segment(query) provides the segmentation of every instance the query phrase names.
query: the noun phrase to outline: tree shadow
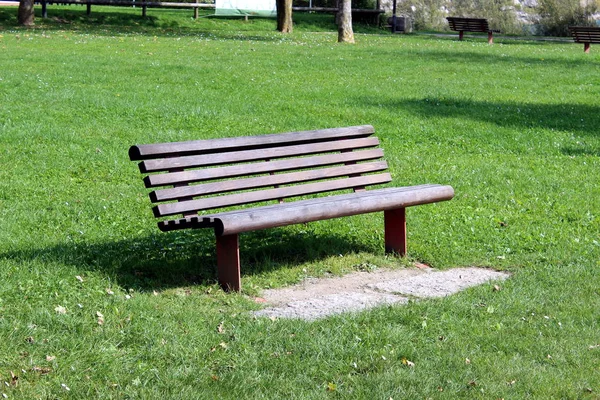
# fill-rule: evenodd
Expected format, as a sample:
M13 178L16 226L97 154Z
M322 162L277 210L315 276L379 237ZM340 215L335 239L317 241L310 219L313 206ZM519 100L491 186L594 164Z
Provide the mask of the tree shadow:
M371 97L373 98L363 98L363 102L367 105L379 108L382 104L393 111L403 110L416 114L425 119L433 117L442 118L457 118L475 120L493 124L503 127L548 129L567 131L600 139L600 105L576 104L571 103L549 104L518 102L481 101L448 97L434 97L419 99L405 99L382 102L381 98Z
M175 18L162 18L158 14L162 12L172 12L172 10L152 9L152 15L142 16L140 8L126 10L107 11L105 5L101 11L92 9L92 15L87 15L85 7L80 5L72 5L71 7L52 10L49 5L48 18L43 19L40 11L36 6L36 25L28 28L22 27L17 24L17 7L0 7L0 28L12 27L30 32L44 32L65 31L104 35L108 33L112 35L148 35L160 37L191 36L217 40L272 41L282 40L276 34L274 21L272 32L266 31L262 34L257 34L256 31L246 33L242 30L238 33L198 26L193 23L183 24ZM189 12L191 17L192 9L185 9L178 12ZM204 17L213 17L205 13Z
M276 21L272 18L257 16L252 16L248 22L240 16L215 16L213 10L199 9L199 18L195 23L191 20L193 12L191 8L176 9L168 8L149 8L146 17L142 16L141 6L137 8L118 6L92 6L91 15L87 15L86 6L76 4L56 8L49 2L48 9L48 18L42 18L41 5L35 7L36 25L27 29L17 24L17 7L0 7L0 29L8 27L30 31L68 31L92 34L101 34L126 35L134 34L158 36L198 36L216 39L256 41L279 41L283 37L276 30ZM294 25L305 30L336 33L337 28L333 14L295 12L293 17ZM366 22L355 21L355 32L360 33L379 33L381 29L376 25ZM203 19L224 21L230 25L221 32L222 27L201 25L197 23ZM239 32L231 33L231 24L239 24ZM254 22L258 22L256 29L247 30ZM174 12L182 13L182 16L172 17ZM162 13L171 15L163 19ZM266 28L267 24L272 26L272 30Z
M71 242L48 247L23 249L0 254L0 259L10 260L18 262L35 261L52 264L57 263L73 266L84 271L98 271L112 277L123 287L145 290L158 290L189 285L211 285L217 282L215 237L212 230L204 229L152 234L144 237L99 243ZM242 276L256 275L279 269L284 266L322 259L335 255L369 250L363 245L354 240L336 234L318 234L308 228L304 230L272 229L247 233L240 235L241 272Z
M597 68L599 64L598 59L585 54L581 51L581 57L574 57L569 53L559 56L552 55L546 56L540 54L528 56L521 53L517 56L497 51L491 47L489 51L475 51L469 50L472 44L467 48L464 43L457 41L456 46L448 47L447 50L435 49L425 46L414 49L406 50L404 54L400 54L397 50L378 49L378 54L385 58L392 60L397 58L401 55L411 57L425 63L429 60L436 64L445 63L456 65L463 65L471 67L475 65L487 65L491 70L503 68L514 69L516 64L524 68L531 68L542 69L546 66L558 66L566 68L574 68L584 66ZM524 46L564 46L577 45L578 51L580 44L572 43L537 42L518 40L514 40L510 44ZM369 50L365 49L364 52L368 54Z
M562 153L566 155L575 157L576 156L589 156L600 157L600 144L594 147L586 144L580 144L577 146L563 146L561 149Z

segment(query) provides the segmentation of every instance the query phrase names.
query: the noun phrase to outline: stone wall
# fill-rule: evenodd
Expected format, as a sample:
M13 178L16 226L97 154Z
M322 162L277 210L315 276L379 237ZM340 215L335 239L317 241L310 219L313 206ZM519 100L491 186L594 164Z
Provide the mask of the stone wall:
M547 34L552 31L542 25L547 21L542 18L539 11L544 0L504 0L487 3L497 8L493 10L470 11L466 16L488 18L494 27L501 29L504 33L513 34ZM397 0L397 16L408 16L412 22L412 26L417 30L429 29L442 30L448 28L444 17L461 15L455 10L469 3L458 0ZM388 15L392 15L393 5L393 0L380 0L380 5ZM589 6L595 3L600 11L600 0L580 0L582 7ZM600 24L600 12L593 16L599 26ZM565 34L564 28L561 33L559 29L556 34ZM480 0L480 4L485 4L485 0Z

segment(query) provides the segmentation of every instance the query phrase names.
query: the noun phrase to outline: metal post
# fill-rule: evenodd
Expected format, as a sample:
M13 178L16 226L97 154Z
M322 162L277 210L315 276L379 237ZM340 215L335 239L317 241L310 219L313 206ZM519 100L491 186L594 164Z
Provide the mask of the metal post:
M227 291L235 291L239 292L241 289L240 262L239 245L239 234L216 236L217 267L218 271L218 280L222 288Z
M384 233L385 249L386 253L393 253L401 256L405 256L407 252L407 243L406 220L405 208L400 208L398 209L388 210L384 211Z
M391 32L394 33L396 32L396 20L397 0L393 0L393 11L391 28Z

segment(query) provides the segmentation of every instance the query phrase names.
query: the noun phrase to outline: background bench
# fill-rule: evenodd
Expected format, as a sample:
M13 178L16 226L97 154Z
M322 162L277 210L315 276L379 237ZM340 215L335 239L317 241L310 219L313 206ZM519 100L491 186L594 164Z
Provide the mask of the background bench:
M451 30L459 32L459 40L463 40L463 36L465 31L470 32L483 32L488 34L488 43L493 45L493 33L496 32L497 33L501 31L497 30L491 30L488 23L487 19L475 18L447 17L448 22Z
M366 190L367 186L389 183L392 179L389 173L372 126L364 126L243 137L132 146L129 150L130 160L143 160L139 164L147 188L162 187L149 193L155 217L171 217L158 223L160 230L165 231L192 228L213 228L216 235L218 278L222 287L228 290L240 290L239 233L294 224L380 211L384 211L385 239L385 251L404 255L406 251L406 230L405 207L452 199L454 193L452 187L434 184ZM314 197L320 193L328 193L327 197Z
M569 30L576 43L584 43L584 52L589 54L591 43L600 43L600 27L570 26Z

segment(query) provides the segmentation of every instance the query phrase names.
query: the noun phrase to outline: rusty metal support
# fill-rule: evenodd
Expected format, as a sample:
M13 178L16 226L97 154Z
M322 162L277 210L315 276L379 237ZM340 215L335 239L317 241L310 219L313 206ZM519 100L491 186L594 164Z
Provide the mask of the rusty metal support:
M384 235L385 241L385 249L386 253L393 253L401 256L405 256L407 251L407 242L406 219L405 208L397 208L399 209L388 210L384 211L384 221L385 231Z
M239 292L241 288L240 261L239 246L239 234L216 236L217 267L218 269L218 282L225 291L235 291Z

